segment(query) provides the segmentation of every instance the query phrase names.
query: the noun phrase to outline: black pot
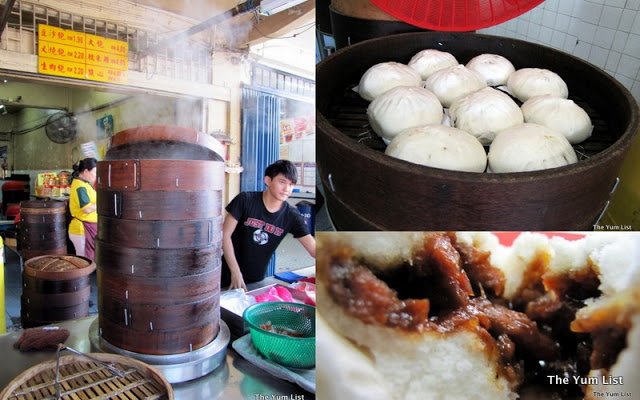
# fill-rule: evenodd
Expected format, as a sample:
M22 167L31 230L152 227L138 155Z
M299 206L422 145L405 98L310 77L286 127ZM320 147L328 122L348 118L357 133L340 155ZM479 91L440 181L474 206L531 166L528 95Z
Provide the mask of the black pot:
M590 230L605 208L622 162L640 126L638 107L629 91L599 68L573 56L551 48L519 40L472 33L421 32L396 35L364 41L337 52L317 65L317 154L318 172L324 187L328 209L337 230L408 230L441 229L462 230ZM384 145L370 129L366 116L367 103L352 90L367 69L377 63L388 61L407 63L415 53L428 47L450 52L462 63L481 53L499 54L510 60L517 69L528 67L546 68L559 74L569 86L570 98L588 112L595 126L593 134L578 150L585 156L577 164L540 171L502 174L482 174L451 171L422 166L385 156Z

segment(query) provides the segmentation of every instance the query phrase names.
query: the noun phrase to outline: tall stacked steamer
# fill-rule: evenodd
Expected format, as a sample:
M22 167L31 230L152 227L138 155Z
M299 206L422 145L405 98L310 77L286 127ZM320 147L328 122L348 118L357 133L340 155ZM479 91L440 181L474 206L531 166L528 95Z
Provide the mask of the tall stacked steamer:
M216 151L219 143L211 137L191 129L162 126L146 126L122 131L114 136L105 160L97 163L97 183L98 230L96 244L96 259L98 280L99 336L109 349L121 349L126 353L161 357L166 355L191 354L210 345L220 332L219 304L222 231L222 193L224 181L224 161Z

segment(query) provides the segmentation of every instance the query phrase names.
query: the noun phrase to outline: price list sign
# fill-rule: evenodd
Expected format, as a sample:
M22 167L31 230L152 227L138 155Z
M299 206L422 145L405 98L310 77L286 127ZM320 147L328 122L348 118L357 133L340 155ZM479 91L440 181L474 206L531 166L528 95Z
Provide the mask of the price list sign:
M128 66L128 42L121 41L46 25L40 24L38 28L38 72L44 74L113 83L126 83Z

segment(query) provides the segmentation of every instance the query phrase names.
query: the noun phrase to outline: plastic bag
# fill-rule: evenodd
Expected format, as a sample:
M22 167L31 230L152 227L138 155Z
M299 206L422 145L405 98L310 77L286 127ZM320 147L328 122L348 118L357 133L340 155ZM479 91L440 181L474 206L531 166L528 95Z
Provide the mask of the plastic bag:
M245 294L247 293L241 288L237 288L223 292L220 296L220 305L226 309L238 315L242 315L245 309L252 305L256 303L255 297Z
M279 301L290 302L294 302L293 296L291 294L287 289L281 286L272 287L266 292L255 296L256 303L270 302Z
M304 292L305 296L304 303L309 305L316 306L316 289L314 283L301 281L291 285L290 287L299 291Z

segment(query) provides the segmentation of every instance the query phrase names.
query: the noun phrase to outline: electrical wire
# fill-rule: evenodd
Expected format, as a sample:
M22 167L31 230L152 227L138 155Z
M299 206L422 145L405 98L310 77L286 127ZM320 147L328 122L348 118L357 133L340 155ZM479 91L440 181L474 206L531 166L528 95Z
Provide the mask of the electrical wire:
M315 22L311 22L311 23L303 25L293 29L299 29L306 28L301 31L296 33L289 36L281 36L279 37L271 36L262 32L258 27L259 25L258 23L254 24L254 27L258 33L259 33L264 37L268 38L269 39L287 39L294 38L298 36L307 31L316 25Z
M73 113L75 115L81 115L101 110L119 105L125 102L134 98L134 96L127 96L120 99L94 107L90 109Z
M87 110L80 111L75 113L64 111L48 115L41 118L46 119L46 121L35 126L18 130L13 130L6 132L0 132L0 134L19 135L23 135L37 130L46 127L49 123L50 118L56 115L61 114L65 114L73 116L83 115L89 113L102 110L107 108L114 107L129 100L135 96L128 96L123 98L107 103L97 106Z
M50 116L55 114L49 114L51 115L46 115L35 120L27 122L26 124L37 123L38 125L28 128L23 128L17 131L12 130L10 131L0 131L0 134L15 134L20 135L42 128L46 125L46 121ZM42 120L45 122L37 122L40 121Z
M22 135L39 129L44 128L47 124L47 122L46 122L30 128L27 128L17 131L0 132L0 134L18 135Z

